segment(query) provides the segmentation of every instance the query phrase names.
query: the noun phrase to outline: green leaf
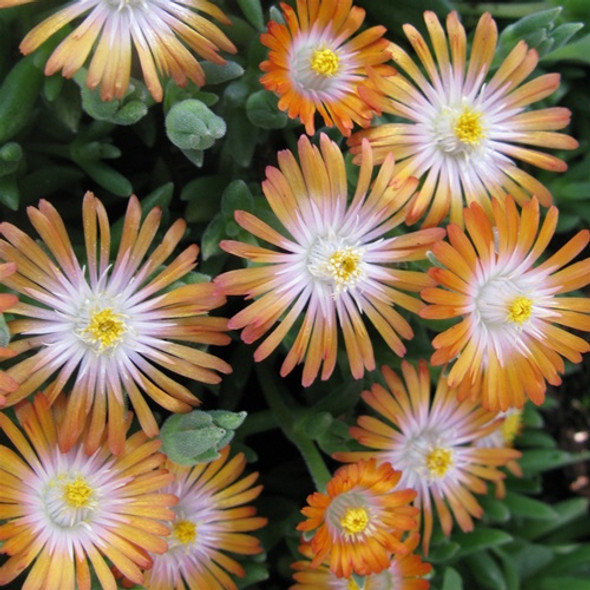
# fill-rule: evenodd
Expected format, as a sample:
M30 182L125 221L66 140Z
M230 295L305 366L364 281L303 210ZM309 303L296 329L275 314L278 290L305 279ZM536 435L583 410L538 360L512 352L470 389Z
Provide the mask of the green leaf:
M492 590L507 590L503 572L497 563L488 552L482 551L470 555L466 558L466 562L474 577L478 582L478 588L484 588Z
M590 459L590 452L575 454L557 449L535 449L533 450L525 450L519 462L524 472L529 474L546 471L573 464Z
M588 34L583 37L560 48L553 51L544 57L544 61L550 62L563 61L574 61L588 64L590 61L590 34Z
M563 577L545 577L535 582L534 586L536 590L556 590L560 589L569 590L590 590L590 583L587 578L582 579L570 576L565 576Z
M504 500L505 504L513 515L537 520L550 520L558 518L558 513L548 505L543 502L514 492L508 491Z
M7 174L9 175L0 176L0 203L4 205L11 210L16 211L18 208L20 200L20 194L15 174Z
M9 345L10 339L10 332L6 323L4 315L0 313L0 347L5 347Z
M243 411L239 412L234 412L226 410L211 410L207 413L211 416L213 423L221 428L235 430L241 426L247 416L247 412Z
M23 156L23 151L19 143L14 142L10 142L0 147L0 177L15 172L19 165Z
M200 62L205 74L207 85L213 85L220 84L239 77L243 75L245 69L237 63L232 61L227 61L225 65L220 65L209 62Z
M226 220L234 221L234 212L237 210L251 211L254 206L254 199L246 183L242 180L233 180L226 188L223 193L221 200L221 211Z
M443 582L441 590L463 590L463 585L461 577L457 571L451 567L446 567L445 572L443 578Z
M497 522L507 522L510 518L510 511L506 505L501 501L497 499L490 494L488 494L478 499L484 511L485 516Z
M121 174L109 166L99 161L93 161L80 159L75 161L95 182L105 189L120 197L127 197L131 195L133 191L132 186L129 180Z
M511 556L513 562L518 572L519 577L524 580L534 575L554 559L554 553L551 548L540 544L533 544L523 540L519 539L505 548L506 553Z
M315 440L327 431L330 427L333 421L333 418L331 414L327 412L316 413L306 414L303 416L295 423L294 428L304 432L307 437Z
M521 580L517 569L507 547L502 548L495 548L492 550L499 560L501 565L507 590L521 590Z
M260 0L237 0L239 6L247 20L259 31L262 31L264 27L264 19L263 12Z
M541 538L563 527L566 527L578 519L586 518L588 509L589 500L584 498L571 498L552 505L552 509L557 512L558 518L551 521L541 521L528 523L526 528L521 531L521 535L526 538L532 540Z
M428 561L434 564L447 562L457 554L461 547L458 543L451 541L445 541L444 543L432 546L431 545L428 557Z
M219 247L219 243L225 236L225 221L221 213L218 213L211 221L204 230L201 241L201 253L203 260L206 260L212 256L222 253L221 249Z
M455 557L462 557L473 553L479 551L508 543L514 538L506 532L501 530L483 527L476 527L472 532L468 533L458 532L452 535L452 540L460 545L460 550Z
M216 115L201 101L194 99L188 99L175 104L168 113L165 120L166 132L173 144L183 150L203 150L212 146L216 140L224 136L227 128L224 120Z
M287 113L278 109L278 97L273 93L263 90L259 90L249 96L246 102L246 114L251 123L256 126L265 129L280 129L286 126L289 120Z

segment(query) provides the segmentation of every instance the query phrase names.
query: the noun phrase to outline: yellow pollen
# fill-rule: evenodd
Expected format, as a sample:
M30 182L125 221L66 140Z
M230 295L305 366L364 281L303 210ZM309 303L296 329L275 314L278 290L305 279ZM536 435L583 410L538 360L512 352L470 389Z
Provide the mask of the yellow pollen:
M506 416L500 428L502 435L504 440L507 445L512 445L515 438L520 432L522 423L522 417L520 412L518 411L513 413Z
M525 296L519 296L513 300L511 304L508 307L507 320L514 323L522 324L531 317L533 301Z
M484 131L481 122L481 114L466 107L456 121L454 128L455 135L463 144L477 145L484 136Z
M88 506L92 502L93 490L87 483L85 480L79 477L75 480L64 485L63 488L63 500L70 508L83 508Z
M447 449L437 447L429 453L426 459L426 464L432 476L443 477L449 468L453 464L451 451Z
M180 543L185 544L193 543L195 541L197 533L197 529L196 524L188 520L180 520L174 524L173 529L173 534Z
M328 77L334 76L337 72L339 68L339 58L332 50L325 48L327 49L316 49L313 53L311 60L311 67L317 74Z
M345 532L351 535L363 532L369 523L369 516L365 508L361 507L359 508L348 508L344 516L341 518L340 523Z
M347 590L360 590L359 586L353 578L350 578L347 585Z
M360 276L360 268L361 254L349 247L342 250L338 250L331 255L327 263L327 268L329 272L334 278L336 283L341 286L354 281Z
M121 314L115 312L110 308L106 308L96 312L92 313L88 325L83 333L92 342L97 343L101 352L118 344L127 330L126 326Z

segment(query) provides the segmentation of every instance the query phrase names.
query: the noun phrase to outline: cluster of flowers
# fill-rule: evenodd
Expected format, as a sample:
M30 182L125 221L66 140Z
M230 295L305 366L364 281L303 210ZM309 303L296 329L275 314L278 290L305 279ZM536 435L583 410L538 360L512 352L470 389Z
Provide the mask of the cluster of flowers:
M445 30L433 12L424 15L432 47L411 24L403 28L424 69L419 68L402 48L386 40L383 26L360 30L365 14L349 0L297 0L295 9L281 4L284 23L270 22L260 41L270 49L260 83L280 96L278 106L314 136L316 114L345 137L359 167L357 184L349 200L347 170L341 147L322 133L316 145L302 134L297 152L279 151L277 167L268 166L262 190L277 221L272 226L247 211L236 211L236 223L269 246L225 240L222 249L253 264L200 283L178 284L195 267L198 248L194 244L166 264L185 233L184 221L176 221L152 250L162 213L156 208L143 216L138 199L130 198L115 262L110 260L111 230L104 206L89 192L82 203L86 258L80 265L62 218L46 200L27 211L42 245L10 223L0 223L0 281L20 296L0 294L0 309L22 318L8 322L12 340L0 358L18 357L0 377L0 404L14 409L20 428L3 411L0 426L18 452L0 446L0 541L9 558L0 568L0 584L7 584L32 563L26 588L90 588L91 568L104 588L116 588L116 575L149 588L236 588L228 573L243 575L243 568L223 551L253 555L262 549L250 532L266 524L248 504L261 493L254 474L239 480L246 461L225 448L218 460L190 468L175 465L159 453L158 426L144 395L170 412L188 412L199 400L170 374L216 384L232 367L202 348L229 343L227 329L238 329L247 344L265 337L254 353L255 361L263 361L293 332L294 336L281 368L283 377L303 363L302 385L331 378L336 366L341 337L353 378L377 369L372 341L376 332L396 355L403 356L413 332L404 310L423 318L455 321L433 339L432 366L444 366L433 397L428 363L402 363L403 378L387 367L363 399L378 416L360 416L350 435L369 451L341 451L334 458L345 462L323 490L311 494L304 509L302 559L295 564L295 589L356 588L355 576L365 577L365 588L427 589L430 566L413 553L420 541L427 555L433 527L433 504L446 536L455 520L465 532L483 512L474 495L486 493L489 481L502 493L502 465L519 472L510 435L496 437L506 420L501 412L543 401L547 384L559 385L565 359L576 364L590 345L567 329L590 331L590 299L562 296L590 283L590 258L572 263L589 242L590 232L582 231L544 260L559 215L546 188L515 164L514 158L547 170L565 170L562 160L522 144L572 150L577 141L556 131L569 124L569 111L560 107L526 110L558 88L559 76L548 74L526 81L538 62L537 54L521 41L489 77L497 42L497 27L489 14L480 18L467 60L467 36L455 12L448 16ZM30 31L20 48L29 53L73 19L87 13L86 19L59 43L45 70L72 76L93 52L86 82L106 100L123 96L129 84L132 42L153 98L162 100L160 74L203 84L202 68L186 47L215 62L235 46L201 12L225 23L223 12L206 0L72 2ZM229 320L208 315L232 294L254 300ZM142 429L128 437L128 399ZM370 126L375 115L393 114L401 121ZM430 256L436 263L425 273L411 265ZM1 8L32 0L0 0ZM404 228L423 219L419 230ZM540 205L549 208L541 223Z

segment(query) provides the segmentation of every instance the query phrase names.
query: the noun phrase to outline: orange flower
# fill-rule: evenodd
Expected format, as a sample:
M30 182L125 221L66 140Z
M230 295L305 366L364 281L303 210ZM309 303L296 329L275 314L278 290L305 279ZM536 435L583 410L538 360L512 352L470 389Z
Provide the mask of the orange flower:
M186 412L200 402L190 390L160 370L159 366L182 376L206 383L220 382L219 372L230 372L232 368L223 361L193 345L227 344L226 319L206 316L208 311L224 303L225 298L211 282L173 286L195 267L199 247L191 245L165 267L161 268L184 236L186 225L181 219L174 223L150 255L145 258L160 225L161 213L159 207L149 211L142 223L142 209L136 197L130 199L122 231L122 236L115 262L111 264L109 253L111 242L109 223L105 207L90 192L83 200L83 224L87 257L81 264L77 259L62 219L52 205L42 200L38 208L28 207L29 218L43 241L44 248L11 223L0 223L0 260L16 262L18 271L2 280L4 284L28 297L13 307L13 314L24 317L8 323L14 337L8 348L18 354L34 353L8 369L7 374L19 383L19 389L6 395L6 404L13 405L56 376L47 388L47 396L52 402L72 379L73 383L59 440L61 451L67 451L80 436L88 416L91 421L85 448L89 454L97 448L108 411L110 448L116 455L124 449L125 396L129 397L144 432L150 437L159 434L157 423L142 393L170 411Z
M201 57L217 64L226 62L219 54L220 49L234 54L236 49L223 32L206 17L210 16L227 25L230 21L218 6L206 0L160 0L140 1L118 0L76 0L54 13L31 30L22 41L20 48L24 54L30 53L71 22L84 14L84 21L65 37L51 55L45 67L46 76L60 71L69 79L82 67L92 52L86 82L91 89L101 86L101 99L106 100L123 98L129 85L132 60L132 44L136 51L148 90L158 102L164 97L159 75L171 76L178 85L184 86L189 79L201 86L206 82L203 69L189 49ZM14 4L14 0L0 0L0 8Z
M405 554L394 554L389 567L380 573L370 574L364 578L363 590L429 590L429 581L423 578L433 569L430 564L422 561L421 557L414 552L419 542L419 534L411 533L403 542L407 550ZM291 586L289 590L360 590L353 578L337 578L329 569L327 562L313 568L309 560L313 559L313 553L310 546L307 544L300 547L300 551L308 560L296 562L291 567L297 571L292 575L297 583Z
M536 404L543 403L547 383L559 386L564 368L563 357L574 363L580 363L583 353L590 350L589 342L563 328L590 331L590 299L585 297L560 297L590 283L590 257L567 266L589 244L590 232L584 229L541 264L533 266L544 252L555 230L558 217L557 207L550 208L540 229L539 205L536 197L524 204L520 216L513 199L508 197L503 201L493 200L493 225L479 204L473 203L464 213L466 232L452 223L448 229L449 243L441 241L431 249L443 268L431 268L428 273L441 287L425 289L421 295L430 305L420 312L421 317L435 319L461 318L460 322L435 337L432 343L436 350L431 359L434 365L451 363L448 376L449 386L456 387L460 398L481 399L484 406L494 412L514 406L520 408L528 397Z
M423 184L413 201L407 217L407 223L417 222L430 207L424 226L437 226L450 211L451 221L461 226L463 203L478 202L491 217L490 195L501 199L509 192L522 205L533 193L545 207L551 205L552 196L548 190L530 174L517 167L515 159L547 170L564 171L567 167L563 161L542 151L520 145L546 148L571 149L578 147L577 140L556 131L568 125L571 116L568 109L557 107L528 111L529 105L549 96L559 87L559 74L545 74L525 82L539 62L537 52L520 41L492 76L488 74L497 46L497 27L489 12L482 15L476 29L467 65L467 36L456 12L448 14L445 32L435 13L428 11L423 14L435 55L421 35L411 24L404 25L404 31L426 72L426 77L401 46L391 44L392 59L409 77L399 74L387 77L375 72L366 86L359 88L359 93L374 109L401 117L405 121L382 125L356 134L350 139L351 151L359 153L362 139L368 139L374 149L376 161L380 162L391 152L398 163L398 175L424 178Z
M262 551L257 538L243 533L258 529L266 525L268 519L255 516L256 510L253 506L244 506L260 495L263 486L253 486L258 474L254 473L238 480L246 465L245 457L241 452L228 461L229 446L220 451L221 456L213 462L184 468L168 460L165 466L175 475L175 480L164 491L175 495L180 500L174 508L175 518L169 523L171 534L168 539L169 548L166 553L153 556L153 566L146 574L144 586L147 590L169 590L173 588L184 589L186 584L189 588L213 590L238 590L228 572L242 578L245 574L243 567L226 554L255 555Z
M378 465L374 459L341 467L327 484L326 493L316 492L307 497L308 505L300 511L308 518L297 526L297 531L314 532L309 543L313 554L312 567L317 567L325 561L337 577L351 578L352 572L362 576L381 572L391 565L392 554L408 554L408 547L399 540L399 533L414 528L417 510L408 505L416 496L415 490L406 489L395 491L402 476L401 472L395 470L387 463Z
M4 406L6 402L4 394L14 392L18 387L18 383L4 372L0 370L0 407ZM6 293L0 293L0 314L8 310L13 307L19 302L15 295ZM5 264L0 264L0 283L5 279L16 271L16 265L13 263L7 263ZM0 347L0 360L14 356L15 352L4 347Z
M343 135L349 136L354 123L364 127L368 126L374 112L358 94L358 84L366 78L366 67L370 66L384 74L394 71L389 66L381 65L389 60L388 41L383 38L386 29L381 26L372 27L353 37L364 21L365 11L357 6L352 6L352 0L297 0L296 11L286 4L280 3L286 24L269 21L267 33L260 35L261 42L270 49L269 59L260 64L260 68L266 72L259 81L268 89L280 95L279 109L288 112L288 116L293 119L299 117L309 135L315 133L314 116L316 111L321 114L327 126L335 125Z
M430 375L426 361L420 360L417 371L409 362L402 361L403 379L387 366L382 371L387 388L377 383L362 394L363 400L378 413L381 417L360 416L357 425L349 430L351 434L359 443L372 450L334 453L334 458L345 461L355 461L370 457L382 464L396 465L401 471L400 486L417 490L415 505L423 514L422 537L424 551L427 555L433 526L433 501L436 508L443 531L448 537L452 529L453 515L463 531L472 531L474 518L480 518L484 512L472 493L487 494L486 480L496 482L506 476L496 468L520 456L518 451L508 448L477 448L474 443L500 427L502 420L493 420L494 416L469 400L458 402L455 389L450 388L444 376L439 379L432 403Z
M161 491L174 477L160 468L166 457L157 452L161 442L149 439L141 432L137 432L124 441L124 448L119 456L113 456L107 448L106 437L102 436L95 452L89 457L79 444L64 453L58 447L58 434L64 427L64 399L60 399L50 408L48 399L42 394L36 394L33 403L24 401L15 408L20 430L4 413L0 413L0 427L16 449L0 446L0 517L3 523L0 527L0 552L9 556L0 568L0 585L8 584L33 563L23 587L44 590L91 590L91 577L89 562L101 588L116 588L110 563L136 584L143 583L142 569L151 567L152 561L148 553L163 553L168 548L164 537L171 531L161 521L171 520L174 514L170 508L178 501L174 495ZM128 419L123 428L123 437L130 423Z
M412 338L413 332L408 322L397 310L398 306L416 313L424 304L403 291L417 291L431 282L426 273L399 268L408 262L423 259L431 244L443 237L444 229L436 228L393 235L388 233L401 223L415 184L414 179L398 182L394 179L394 162L388 158L371 184L373 164L370 147L365 143L357 188L350 202L348 198L347 179L343 156L338 146L322 133L319 150L303 135L298 142L300 164L287 149L278 154L279 169L268 167L263 191L280 225L278 231L250 213L237 210L235 219L242 227L280 250L229 240L220 243L224 250L259 264L219 275L214 281L228 295L245 295L256 300L233 317L228 324L230 328L244 328L241 339L251 343L273 329L254 353L255 361L262 361L276 348L303 315L296 338L281 367L281 376L287 375L298 363L304 362L302 382L306 387L316 379L321 368L321 379L328 379L335 368L338 348L338 328L341 328L352 375L359 380L366 370L375 369L373 346L364 322L372 323L389 347L400 357L407 351L400 338Z

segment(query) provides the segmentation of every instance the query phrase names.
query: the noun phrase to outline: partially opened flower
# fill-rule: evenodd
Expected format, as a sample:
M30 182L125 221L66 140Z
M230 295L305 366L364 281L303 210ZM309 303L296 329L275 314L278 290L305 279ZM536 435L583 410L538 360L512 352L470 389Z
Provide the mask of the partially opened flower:
M59 431L64 428L64 399L59 399L52 408L44 394L36 394L33 403L25 400L15 408L20 428L11 421L5 413L0 413L0 427L16 449L0 446L0 517L2 521L0 528L1 553L9 557L0 567L0 585L8 584L27 568L32 566L22 587L44 590L90 590L92 570L102 588L114 589L117 585L109 566L113 565L137 585L143 582L142 569L151 567L151 554L163 553L167 548L165 538L171 531L160 521L168 521L174 516L171 508L178 499L173 495L162 491L174 478L160 467L166 458L158 452L160 440L148 440L143 432L137 432L124 441L124 447L119 457L111 454L103 436L95 452L88 456L79 443L66 452L60 451L57 440ZM128 421L123 427L125 437Z
M365 323L366 318L396 354L402 356L406 350L401 338L411 338L413 333L409 323L396 311L398 306L416 313L423 304L403 291L416 291L431 280L424 273L401 268L397 265L425 258L428 248L444 234L444 229L436 228L392 236L389 232L402 223L407 202L414 190L415 180L395 182L393 160L388 157L371 185L373 165L369 144L364 146L358 183L352 201L348 202L347 179L343 156L337 145L322 133L318 150L305 135L299 139L299 165L292 153L286 150L278 153L279 168L268 167L262 189L282 229L278 231L248 212L237 211L235 217L241 226L276 249L228 240L220 243L224 250L254 262L256 266L225 273L214 280L226 294L247 296L256 300L230 320L229 328L243 328L242 339L249 343L272 331L254 353L255 361L261 361L275 349L300 319L295 340L282 365L281 375L286 375L299 363L304 362L303 383L306 387L315 380L322 366L321 379L329 378L335 367L338 348L338 327L341 328L352 374L356 379L375 367L373 347Z
M186 224L181 220L176 221L146 258L160 224L161 209L153 209L142 219L141 207L136 197L130 198L117 255L113 265L110 260L111 233L105 207L89 192L83 200L83 223L87 256L82 264L77 260L62 219L50 203L42 200L38 208L28 207L28 214L43 243L43 247L11 223L0 223L0 260L16 262L18 271L2 280L4 284L22 294L24 298L12 309L12 313L24 317L8 323L13 336L9 349L19 354L32 353L7 370L7 374L19 383L19 388L6 396L7 405L14 405L55 376L45 391L52 402L71 380L71 387L63 427L59 433L60 448L66 452L79 437L88 416L90 423L85 446L89 453L96 450L108 412L110 449L116 454L124 448L125 397L129 397L143 430L150 436L158 434L158 426L143 394L172 412L186 412L199 402L189 389L169 376L168 371L200 382L215 383L221 381L217 371L228 372L232 369L223 361L197 347L202 345L227 343L226 319L206 316L208 311L224 303L225 299L211 282L174 286L196 266L198 247L192 244L167 265L163 266L184 235Z
M422 513L422 537L424 552L428 552L433 525L433 502L443 531L448 537L453 527L453 516L463 531L473 530L473 518L480 518L484 512L473 494L487 494L486 480L497 481L506 476L496 468L519 456L519 452L510 448L480 448L475 446L476 441L499 427L502 420L493 421L493 415L469 400L460 402L444 376L439 379L432 402L430 376L427 363L421 359L417 368L402 360L402 378L389 367L383 367L382 371L387 388L378 383L362 394L363 399L379 416L360 416L357 425L350 429L352 436L371 451L338 452L333 457L346 462L372 457L382 464L392 464L402 471L400 486L417 490L417 495L414 504Z
M457 323L434 338L433 345L436 350L430 361L435 365L450 363L448 376L449 386L456 387L460 398L481 399L484 406L494 412L515 406L521 408L528 396L535 404L543 403L547 383L559 386L564 368L563 357L577 364L590 347L586 340L572 333L569 329L590 331L590 298L561 296L590 283L590 258L569 264L589 244L590 232L584 229L540 264L535 265L544 253L554 233L558 217L557 207L550 208L541 226L538 202L536 198L524 204L520 215L513 199L507 196L503 201L493 200L493 225L479 204L473 203L464 213L466 231L453 224L448 227L449 243L442 241L433 246L433 254L444 268L430 268L429 273L441 286L424 290L421 297L431 305L419 312L423 318L458 319Z
M419 534L411 533L402 541L408 552L404 554L394 554L389 567L379 573L367 575L364 579L363 590L429 590L429 581L423 577L433 569L430 564L422 561L421 557L414 552L419 542ZM296 570L292 577L298 582L291 586L289 590L361 590L353 578L339 578L330 571L327 562L313 568L310 560L314 558L310 545L306 544L299 548L302 554L309 559L293 563L292 568Z
M227 553L254 555L262 551L257 538L247 533L266 526L267 518L255 516L256 509L248 503L258 497L263 487L253 485L257 478L257 472L240 479L246 463L242 452L228 460L229 447L225 447L217 460L207 464L199 464L194 467L183 467L169 461L165 465L175 476L175 480L164 490L178 497L179 501L174 510L174 518L169 524L171 531L168 541L169 548L166 553L153 556L153 565L146 575L144 586L147 590L191 589L224 590L238 590L231 574L240 577L246 575L243 567Z
M86 83L92 89L100 85L102 100L121 99L125 94L129 85L133 57L132 46L136 51L146 85L154 98L161 102L163 93L160 76L171 76L177 84L183 86L190 80L201 86L205 83L204 70L190 50L205 59L218 64L226 63L219 51L235 53L236 49L229 39L208 17L213 18L223 24L230 24L229 20L218 6L206 0L74 0L47 18L31 30L22 41L20 48L24 54L30 53L77 18L84 16L84 20L63 39L51 55L45 67L45 74L51 75L61 70L65 77L71 77L90 59ZM0 0L0 8L13 5L14 0Z
M521 204L534 194L545 207L553 201L549 190L530 174L517 166L515 159L551 171L564 171L567 165L558 158L536 148L574 149L578 144L573 138L555 131L568 126L570 111L557 106L527 111L530 105L552 94L559 87L559 74L545 74L525 82L537 65L539 55L522 40L518 43L493 75L489 74L497 43L497 27L489 12L482 15L477 26L468 61L466 33L455 11L448 15L445 32L434 12L426 11L424 15L434 54L416 28L407 23L403 29L425 70L426 76L399 45L391 44L392 59L408 76L401 74L384 77L375 72L366 88L358 91L376 110L400 116L404 121L379 126L356 134L350 140L353 152L359 152L362 139L367 138L374 149L376 161L380 162L391 152L398 162L398 173L425 179L408 212L408 223L415 223L431 208L423 224L438 225L450 211L451 221L461 225L463 203L479 202L491 216L490 195L500 198L509 193Z
M390 59L387 40L383 38L386 29L381 26L372 27L354 36L364 22L365 10L352 5L352 0L297 0L295 10L285 3L280 3L286 25L272 21L268 22L268 32L261 35L261 42L270 49L268 59L259 65L265 73L260 80L264 87L279 94L279 109L287 112L290 118L300 118L308 134L312 135L315 131L314 116L318 111L327 126L335 125L343 135L348 136L355 123L363 127L368 126L374 112L359 95L357 89L360 82L367 78L366 67L371 66L381 73L391 73L392 68L383 64Z
M389 463L377 464L374 458L341 467L327 484L325 493L316 491L307 498L308 505L300 511L308 518L297 526L297 530L312 534L309 544L313 555L311 567L316 567L325 562L336 577L350 578L353 573L363 576L381 572L390 566L393 554L407 554L410 549L399 539L400 534L417 526L414 517L418 511L409 505L416 495L414 490L400 488L401 472L394 470Z
M6 402L4 394L15 391L18 387L18 383L4 372L0 370L0 407L4 406ZM0 314L1 314L17 304L18 300L15 295L8 293L0 293ZM4 264L0 264L0 283L7 277L13 274L16 270L16 265L13 263L8 263ZM5 347L0 346L0 361L14 356L14 352Z

